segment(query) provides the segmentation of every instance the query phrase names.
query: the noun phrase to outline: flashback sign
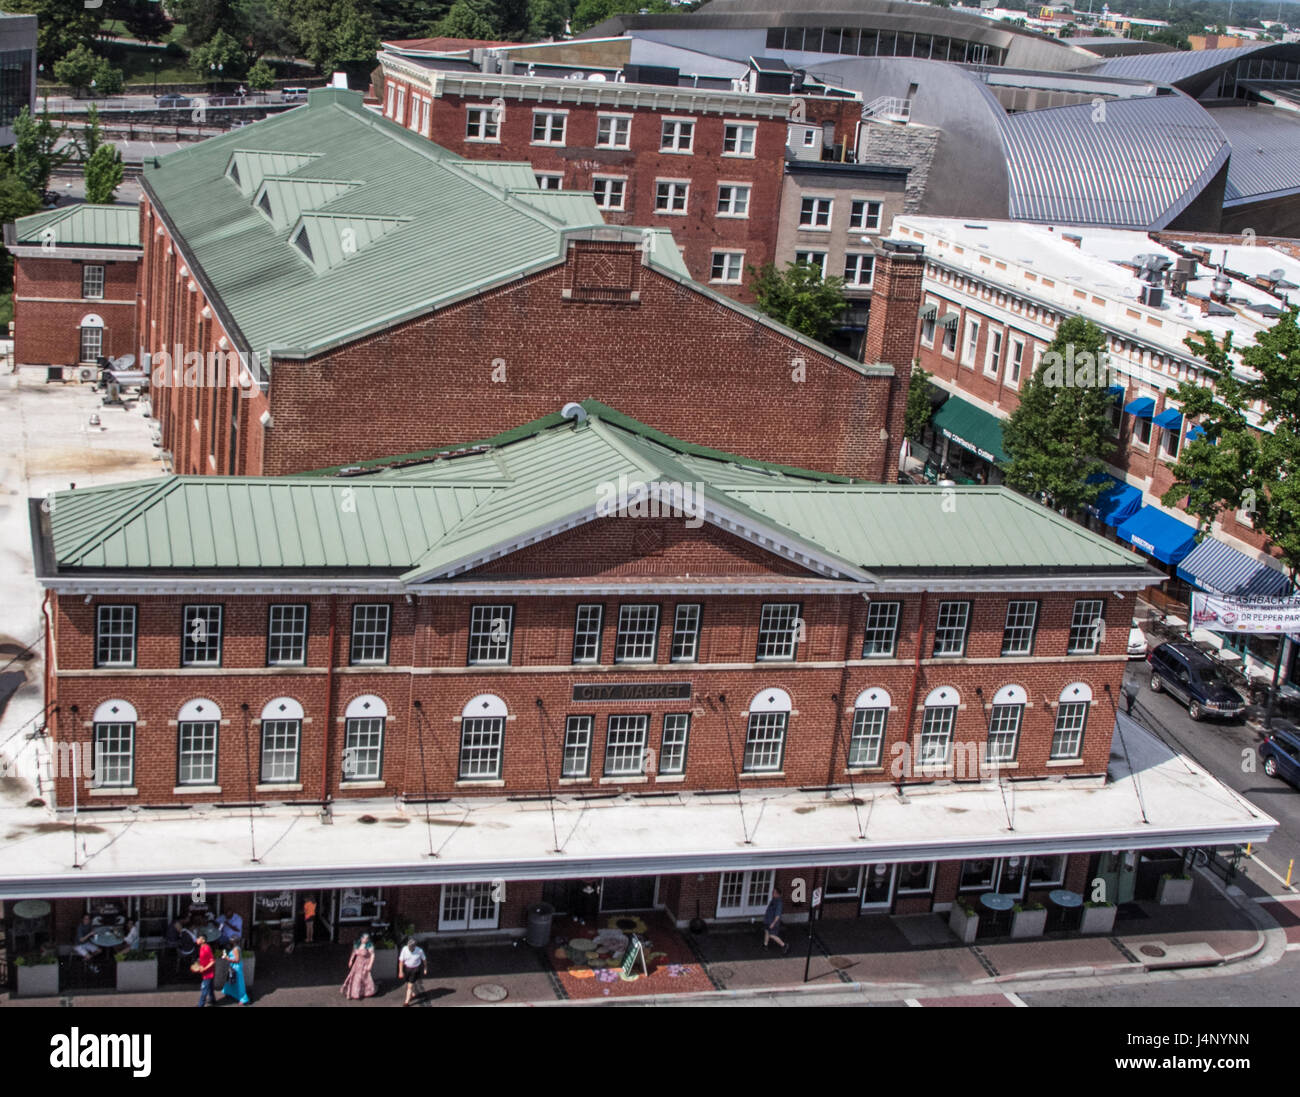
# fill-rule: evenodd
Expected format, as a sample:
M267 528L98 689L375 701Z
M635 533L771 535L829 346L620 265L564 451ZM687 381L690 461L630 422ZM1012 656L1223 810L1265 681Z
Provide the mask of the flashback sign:
M1231 598L1205 593L1194 592L1192 596L1192 626L1218 632L1258 634L1300 633L1300 597L1282 599L1274 598Z

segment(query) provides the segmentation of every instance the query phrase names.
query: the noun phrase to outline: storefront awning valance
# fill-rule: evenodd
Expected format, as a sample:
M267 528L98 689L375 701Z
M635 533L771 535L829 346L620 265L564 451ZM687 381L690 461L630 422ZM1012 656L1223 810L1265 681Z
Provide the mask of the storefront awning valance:
M1088 482L1103 482L1103 489L1089 509L1108 525L1118 526L1135 514L1142 504L1142 491L1107 474L1099 474L1096 478L1090 477Z
M1186 436L1186 441L1191 442L1203 437L1206 433L1204 429L1201 425L1197 424L1188 429Z
M1177 567L1176 575L1201 589L1227 596L1259 595L1269 597L1288 597L1292 592L1292 584L1284 573L1263 563L1212 537L1207 537L1188 554Z
M918 317L923 320L932 319L937 316L938 308L936 303L926 303L921 305L918 312Z
M1182 419L1182 415L1177 409L1167 408L1158 415L1153 418L1153 424L1164 429L1174 431L1181 429Z
M1195 528L1180 521L1153 506L1144 506L1115 529L1117 537L1132 544L1142 552L1164 563L1174 565L1180 563L1191 551L1195 544Z
M1002 448L1002 420L958 397L953 396L933 415L933 424L944 436L988 461L1002 463L1010 460Z
M938 322L941 327L946 328L956 328L960 318L959 314L955 312L950 311L945 313L940 317Z
M1117 398L1121 398L1125 392L1125 386L1119 384L1115 384L1108 387L1106 392L1110 395Z
M1147 397L1140 397L1126 404L1124 408L1125 412L1139 418L1151 419L1153 415L1155 406L1154 399Z

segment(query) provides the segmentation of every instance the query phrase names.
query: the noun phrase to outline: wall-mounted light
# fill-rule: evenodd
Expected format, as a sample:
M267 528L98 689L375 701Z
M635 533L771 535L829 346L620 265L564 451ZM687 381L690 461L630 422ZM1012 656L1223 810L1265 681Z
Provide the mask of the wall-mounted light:
M92 603L93 595L87 594L84 598L84 603L88 605Z

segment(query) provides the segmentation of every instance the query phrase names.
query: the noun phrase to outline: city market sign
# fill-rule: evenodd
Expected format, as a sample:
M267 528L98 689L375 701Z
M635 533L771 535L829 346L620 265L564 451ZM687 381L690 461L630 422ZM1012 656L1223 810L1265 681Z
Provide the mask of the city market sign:
M692 691L691 682L628 682L624 683L575 683L572 688L572 701L577 702L625 701L667 701L690 700Z

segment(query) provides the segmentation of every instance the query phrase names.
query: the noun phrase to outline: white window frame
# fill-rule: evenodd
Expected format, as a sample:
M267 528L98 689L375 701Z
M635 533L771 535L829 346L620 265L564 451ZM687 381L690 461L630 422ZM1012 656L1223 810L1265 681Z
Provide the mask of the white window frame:
M633 777L643 776L645 772L649 739L649 715L642 713L618 713L607 716L605 749L602 776L606 778Z
M122 604L102 604L96 606L95 627L95 656L94 665L98 668L128 668L136 666L138 646L138 611L136 605ZM114 651L129 647L129 657L116 656L104 658L105 640L111 641L109 645ZM108 622L114 628L106 629L106 617Z
M1026 701L1024 690L1017 687L1010 687L999 691L990 708L986 740L985 761L990 764L1009 764L1016 763Z
M1182 435L1187 420L1183 420L1177 429L1161 428L1161 434L1159 454L1160 460L1171 465L1177 462L1182 445ZM1172 455L1169 451L1169 439L1173 440L1174 450Z
M867 616L864 622L862 658L893 658L896 650L902 603L898 601L873 601L868 605ZM876 650L880 639L888 630L889 643L887 650ZM884 617L885 621L872 622L876 617ZM874 650L867 651L869 642Z
M177 725L177 786L193 785L208 786L217 784L219 737L221 710L213 703L205 699L188 702L179 711ZM193 747L194 736L204 744L197 748ZM191 749L185 750L187 736L191 737Z
M661 736L658 773L662 776L667 775L680 775L685 774L690 735L691 713L664 713L661 728ZM669 759L674 754L679 755L680 760L670 764Z
M562 190L564 177L561 173L544 173L535 173L535 180L539 190L548 191Z
M723 132L722 158L741 158L752 159L756 158L757 124L736 121L728 122L724 121ZM727 146L730 141L733 150L728 151Z
M394 119L396 115L395 108L395 101L396 85L391 81L387 84L386 93L386 99L385 116L390 119Z
M591 758L594 729L594 716L584 714L567 716L561 759L561 779L583 780L590 777Z
M105 297L105 267L101 264L87 264L82 265L82 299L101 300ZM97 287L97 292L91 292Z
M473 604L471 608L470 620L468 625L467 666L489 665L510 665L513 652L513 638L514 606L509 604ZM504 642L493 639L491 634L496 621L505 621L506 637Z
M500 781L503 771L504 737L506 718L503 714L482 716L461 716L457 763L457 782ZM478 737L472 744L466 738L471 735Z
M387 708L379 698L371 694L356 699L347 706L343 742L343 764L341 768L341 783L382 780L383 757L386 734ZM367 703L375 709L373 713L364 707Z
M561 147L566 144L568 114L567 110L537 108L532 111L532 125L530 145L536 146ZM542 139L537 138L538 122L545 118L545 135ZM558 128L558 138L554 135L556 119L559 123Z
M775 870L765 869L740 872L725 872L720 875L718 894L715 909L717 918L754 916L764 914L771 897L775 881ZM739 902L723 906L724 893L738 889ZM761 902L754 898L761 894Z
M934 887L936 862L919 862L929 865L928 881L925 887L920 888L903 886L901 867L903 863L899 863L900 870L896 884L896 895L925 895L933 893ZM906 864L912 864L917 862L909 862Z
M661 121L661 142L659 151L666 154L693 155L693 145L697 121L695 117L662 116ZM689 127L689 135L683 146L681 140L683 127ZM672 134L671 142L669 138L670 126Z
M219 667L222 659L223 608L222 604L184 604L182 615L182 652L181 665ZM194 652L202 646L202 651L209 648L215 640L215 653L210 657L196 658ZM203 640L195 640L193 624L203 621ZM215 610L215 626L211 619Z
M845 255L845 262L844 281L846 287L865 289L872 288L874 280L874 253L849 251ZM868 275L865 281L860 280L864 259L868 270ZM854 268L852 278L850 278L850 266L851 262Z
M596 148L630 149L630 131L633 115L628 113L616 113L602 112L597 114L597 132L595 144ZM607 130L607 140L602 140L602 129Z
M740 284L743 279L745 251L716 250L711 253L710 282L714 284ZM722 277L715 276L719 257L723 257ZM734 277L728 276L734 260L735 272Z
M655 183L655 215L686 216L689 211L689 203L690 181L685 179L676 179L656 178ZM660 203L666 196L668 203L666 207ZM680 207L676 204L680 201Z
M397 96L395 120L405 127L406 124L406 89L405 85L399 85L397 91Z
M284 716L268 716L267 712L276 704L273 700L264 711L260 721L259 740L258 785L293 785L299 782L301 774L301 766L303 719L301 706L294 702L289 710L296 715ZM270 760L274 775L268 775L268 755ZM292 772L287 771L286 762L292 758ZM268 745L268 737L275 737L272 741L279 745Z
M501 143L500 132L500 119L494 116L498 108L489 105L485 106L467 106L465 139L466 143Z
M1085 598L1076 600L1072 609L1072 615L1067 640L1067 655L1090 655L1099 653L1102 630L1097 627L1097 622L1105 622L1106 603L1104 598ZM1084 619L1089 607L1097 607L1096 613Z
M826 268L828 252L822 251L810 251L800 250L795 252L795 263L811 266L819 269L821 278L826 279Z
M387 603L358 603L353 605L352 620L349 636L349 665L369 665L380 666L388 664L391 644L391 605ZM358 658L358 639L373 652L376 647L375 638L381 635L376 626L382 620L382 652ZM359 617L367 618L359 623ZM372 611L382 611L377 614Z
M995 379L999 376L1004 356L1005 340L1005 332L1002 327L990 324L986 341L986 351L983 369L985 376Z
M680 603L675 606L673 630L670 647L670 663L698 663L701 633L702 605L698 603ZM678 654L679 646L679 638L689 638L689 653ZM685 649L684 643L680 646Z
M1009 340L1007 383L1019 392L1023 377L1024 352L1026 344L1024 339L1016 336L1011 336Z
M883 745L888 734L888 718L891 705L891 695L883 689L873 688L862 691L856 699L849 739L847 767L852 768L875 768L882 765ZM865 749L855 754L855 746L860 743L865 745Z
M576 665L599 665L604 621L603 617L604 603L583 603L576 606L572 655L572 663Z
M886 911L892 908L896 893L897 877L897 864L878 862L864 865L859 879L860 897L860 909L867 911ZM886 899L868 899L868 882L872 875L887 875L888 879L888 889ZM878 873L877 869L884 869L884 873Z
M1025 600L1013 599L1008 601L1000 653L1002 657L1032 656L1036 639L1036 632L1038 621L1039 603L1035 600ZM1013 629L1018 633L1028 630L1028 635L1022 646L1010 646L1007 639Z
M740 182L719 182L716 216L720 218L749 219L749 208L752 195L752 184Z
M309 642L310 606L305 603L276 603L268 606L266 666L306 666ZM293 640L293 648L301 650L298 657L272 657L273 650L282 652L289 640Z
M961 320L958 321L955 325L942 327L942 335L939 341L941 355L950 359L956 359L960 337Z
M862 198L851 198L849 229L854 231L877 234L881 233L881 224L883 212L883 203L877 200Z
M834 208L834 196L818 195L801 195L800 214L798 224L799 230L806 231L827 232L831 231Z
M103 352L103 339L104 327L96 325L84 325L80 327L79 353L81 362L96 362Z
M621 211L625 209L628 176L605 175L601 174L592 176L592 191L593 199L598 207L603 210ZM609 200L611 192L614 188L617 183L618 203L614 204Z
M92 731L92 748L94 783L96 788L131 788L134 784L134 766L136 722L134 718L130 720L94 721ZM111 752L103 745L105 741L113 742L114 748Z
M962 343L960 365L970 368L974 368L981 326L981 322L978 318L969 316L964 319L963 328L964 337Z
M972 602L958 599L941 601L938 605L931 658L959 658L964 657L969 637L970 624L972 613ZM960 628L960 643L956 650L949 650L951 639L945 635L944 650L940 650L940 632L951 633ZM960 619L960 626L955 622Z
M656 603L624 603L619 606L616 631L614 658L615 664L653 664L657 662L660 625L660 606ZM640 651L644 649L644 639L648 635L650 643L649 656L638 654L630 656L625 653L625 649L635 644L635 650ZM640 611L651 611L649 627L632 627L632 621L643 622L648 618Z
M496 892L493 884L489 882L449 883L441 885L439 909L439 932L453 931L494 930L499 926L500 904L495 897ZM488 903L475 901L486 900L491 903L492 917L474 917L476 907L483 909ZM455 917L451 914L463 903L463 917Z
M802 608L800 603L768 602L761 605L755 661L797 661L799 632L802 621Z
M763 711L751 711L747 719L746 734L742 759L742 773L782 773L789 728L790 711L767 710Z

